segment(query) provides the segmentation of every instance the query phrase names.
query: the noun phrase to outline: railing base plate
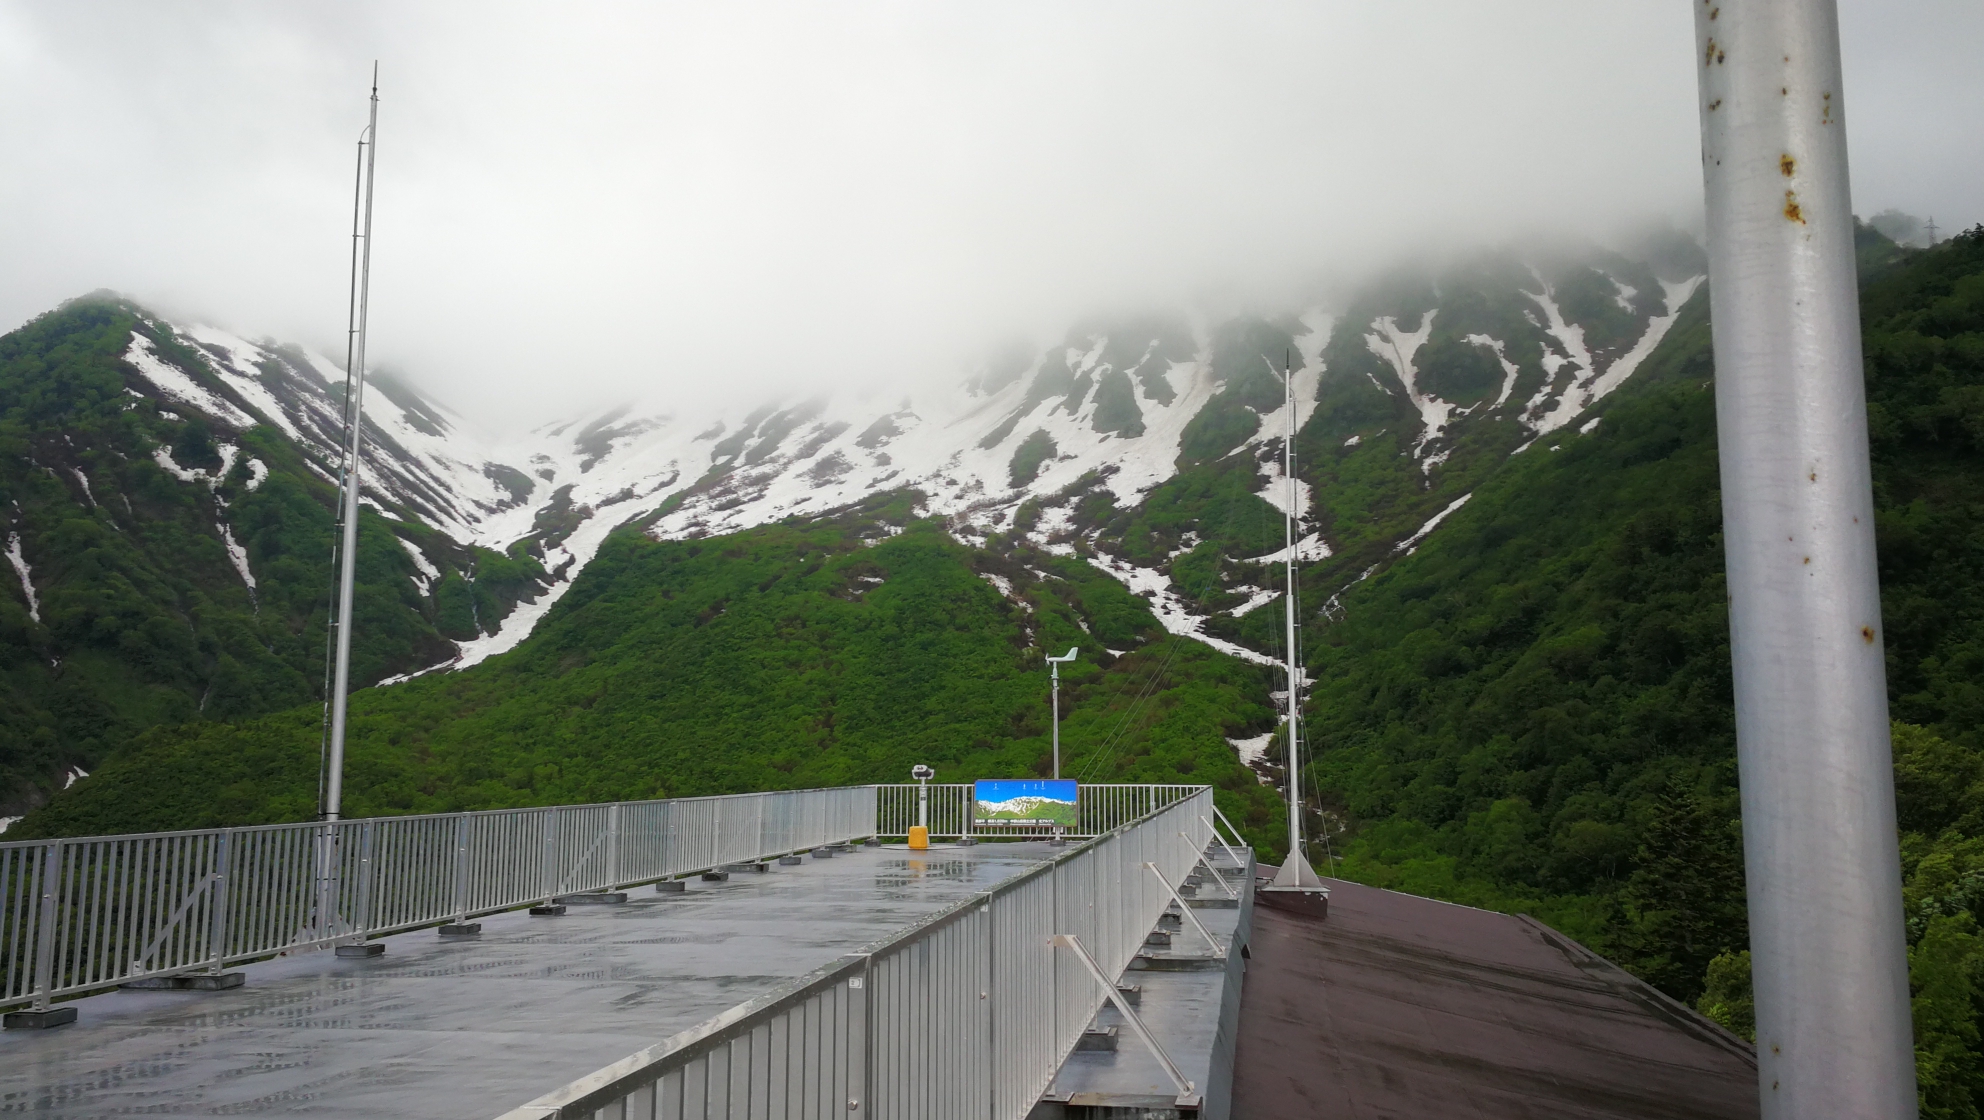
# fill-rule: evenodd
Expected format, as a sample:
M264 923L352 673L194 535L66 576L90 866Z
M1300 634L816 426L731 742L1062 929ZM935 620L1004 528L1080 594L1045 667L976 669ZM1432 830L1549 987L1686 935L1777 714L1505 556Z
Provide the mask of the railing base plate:
M245 973L236 971L217 974L196 974L146 978L122 983L119 988L137 990L181 990L220 991L241 987L245 981Z
M1114 1052L1118 1050L1118 1028L1113 1025L1107 1027L1091 1028L1084 1031L1075 1048L1077 1052Z
M727 881L730 876L729 871L716 870L703 872L700 876L701 880L707 882L718 882Z
M778 861L780 866L797 866L803 864L803 857L798 855L788 854L780 857Z
M532 906L529 912L532 916L564 916L567 910L566 906L559 904Z
M557 897L553 902L557 905L616 905L625 903L628 897L626 892L588 892Z
M481 932L481 923L451 923L440 926L438 932L441 937L470 937L479 936Z
M685 880L664 880L655 884L655 893L682 893L686 891L687 884Z
M1177 955L1145 953L1134 957L1129 967L1129 971L1209 971L1225 969L1226 963L1224 956Z
M28 1010L7 1012L0 1024L5 1029L43 1029L61 1026L75 1022L79 1013L74 1007L67 1006L40 1011Z
M335 947L335 956L341 958L368 958L380 956L385 953L385 946L378 942L368 942L360 944L340 945Z

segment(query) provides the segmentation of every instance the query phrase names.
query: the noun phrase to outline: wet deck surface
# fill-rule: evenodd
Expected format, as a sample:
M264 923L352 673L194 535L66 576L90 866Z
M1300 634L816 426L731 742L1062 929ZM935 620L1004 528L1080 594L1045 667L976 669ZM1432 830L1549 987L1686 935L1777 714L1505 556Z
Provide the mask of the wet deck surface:
M1321 923L1257 906L1241 1011L1233 1115L1257 1120L1320 1116L1360 1120L1512 1120L1516 1118L1750 1120L1759 1111L1754 1061L1744 1046L1546 929L1513 917L1333 881L1329 917Z
M131 1115L197 1116L286 1114L333 1120L403 1116L486 1120L861 948L1062 851L1036 842L935 850L912 859L906 851L869 849L763 873L736 872L726 884L692 881L684 895L634 888L621 906L572 906L565 917L486 916L479 940L443 940L431 929L388 937L382 958L345 960L320 952L245 966L247 986L220 993L119 991L78 1001L79 1022L51 1030L0 1033L0 1114L20 1112L55 1120Z

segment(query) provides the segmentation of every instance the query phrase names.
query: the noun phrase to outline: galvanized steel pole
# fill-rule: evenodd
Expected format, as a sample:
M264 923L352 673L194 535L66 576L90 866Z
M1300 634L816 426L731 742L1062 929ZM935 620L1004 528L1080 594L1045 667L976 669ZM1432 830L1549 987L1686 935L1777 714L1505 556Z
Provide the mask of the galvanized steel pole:
M1764 1118L1914 1117L1916 1098L1871 492L1837 17L1833 0L1704 0L1695 4L1725 539L1748 901L1754 963L1760 1090Z
M360 458L362 447L362 399L364 384L369 303L369 269L372 240L373 183L376 160L377 76L376 65L364 142L366 155L361 247L356 280L356 305L348 351L349 399L345 402L346 424L341 502L341 532L333 679L330 701L329 733L322 812L324 820L335 821L341 817L342 775L350 679L349 666L354 608L356 556L360 499Z

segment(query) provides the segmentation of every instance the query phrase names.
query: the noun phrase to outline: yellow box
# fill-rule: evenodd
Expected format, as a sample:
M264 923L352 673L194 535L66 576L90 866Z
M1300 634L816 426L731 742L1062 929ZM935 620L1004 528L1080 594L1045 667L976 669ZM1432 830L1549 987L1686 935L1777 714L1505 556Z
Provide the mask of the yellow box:
M913 850L928 850L929 844L928 827L918 825L910 828L908 836L908 847Z

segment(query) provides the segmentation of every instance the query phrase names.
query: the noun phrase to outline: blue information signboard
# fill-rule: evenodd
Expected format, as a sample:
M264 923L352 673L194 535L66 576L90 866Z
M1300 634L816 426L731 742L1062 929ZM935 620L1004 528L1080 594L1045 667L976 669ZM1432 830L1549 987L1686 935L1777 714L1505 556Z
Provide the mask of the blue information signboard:
M1077 806L1078 786L1075 780L1017 779L980 779L975 782L974 821L985 824L1003 824L1053 826L1072 831L1078 824Z

